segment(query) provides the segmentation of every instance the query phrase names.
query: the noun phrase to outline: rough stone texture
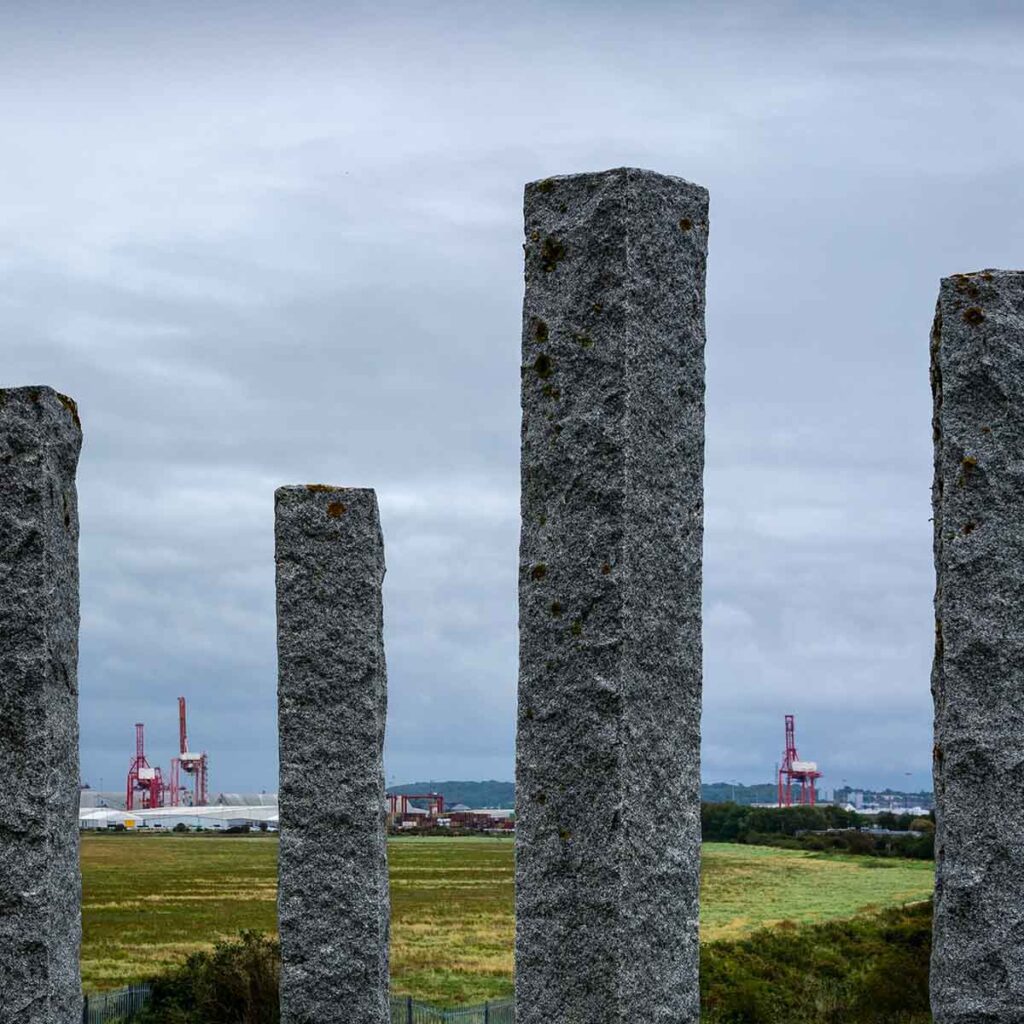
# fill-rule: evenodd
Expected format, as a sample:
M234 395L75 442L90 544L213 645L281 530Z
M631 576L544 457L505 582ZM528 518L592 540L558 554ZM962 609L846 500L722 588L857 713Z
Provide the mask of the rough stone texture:
M704 288L708 223L707 190L681 179L632 168L540 180L525 187L526 285L522 347L522 527L520 557L520 664L517 753L516 976L517 1024L684 1022L698 1020L699 747L702 665L701 616L704 414Z
M0 1024L71 1024L81 1019L80 948L80 883L78 853L78 809L79 789L77 679L79 607L78 586L78 522L75 477L82 435L74 402L45 386L0 390L0 756Z
M1024 459L1024 272L992 271L952 276L942 281L932 336L931 367L934 401L935 478L933 484L936 630L932 685L935 707L934 779L937 805L935 921L931 981L932 1010L937 1024L990 1024L1023 1020L1024 1008Z
M388 968L389 905L382 754L386 713L386 675L381 588L386 567L375 491L310 485L278 488L275 497L279 693L280 797L279 926L282 949L281 1006L283 1024L389 1024Z

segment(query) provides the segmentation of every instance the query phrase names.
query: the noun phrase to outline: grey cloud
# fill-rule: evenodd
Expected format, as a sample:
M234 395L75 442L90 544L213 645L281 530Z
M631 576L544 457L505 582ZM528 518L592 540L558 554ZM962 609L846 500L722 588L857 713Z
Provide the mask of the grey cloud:
M0 252L6 383L47 382L78 397L87 434L81 465L83 773L94 784L122 779L136 719L146 719L154 757L165 764L174 742L174 696L190 696L193 737L211 749L214 788L273 787L276 773L272 491L278 483L316 481L378 487L387 546L385 600L391 697L388 778L511 777L516 664L515 583L518 501L518 324L521 295L521 183L545 174L632 163L681 174L710 187L706 613L705 776L763 780L778 757L783 712L797 712L802 752L823 762L827 782L926 783L930 749L930 453L927 332L940 274L1020 261L1023 74L1017 13L958 5L606 5L554 3L483 12L477 5L216 5L216 9L113 4L36 6L6 22L0 115L7 147Z

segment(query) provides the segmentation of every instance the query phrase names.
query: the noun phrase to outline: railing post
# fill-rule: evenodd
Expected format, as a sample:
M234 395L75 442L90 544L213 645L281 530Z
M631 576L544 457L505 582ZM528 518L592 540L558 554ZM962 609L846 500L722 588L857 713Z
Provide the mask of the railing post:
M412 1024L413 1020L413 1002L412 997L410 994L407 998L407 1024Z
M489 1024L489 1004L486 1000L484 1006L484 1024Z
M83 999L82 1024L88 1024L89 1000L87 994Z

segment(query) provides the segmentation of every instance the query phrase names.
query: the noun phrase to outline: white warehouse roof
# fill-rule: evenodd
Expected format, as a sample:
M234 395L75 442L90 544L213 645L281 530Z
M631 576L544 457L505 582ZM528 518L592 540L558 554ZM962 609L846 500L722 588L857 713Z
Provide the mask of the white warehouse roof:
M200 826L225 828L239 824L259 825L261 821L274 826L278 826L278 811L276 805L252 806L239 806L209 805L196 807L167 807L127 812L106 808L81 808L79 814L79 828L101 828L133 820L136 827L158 825L164 828L171 828L179 822L195 827Z
M221 792L211 802L211 804L235 807L270 806L276 807L278 803L278 793L229 793Z

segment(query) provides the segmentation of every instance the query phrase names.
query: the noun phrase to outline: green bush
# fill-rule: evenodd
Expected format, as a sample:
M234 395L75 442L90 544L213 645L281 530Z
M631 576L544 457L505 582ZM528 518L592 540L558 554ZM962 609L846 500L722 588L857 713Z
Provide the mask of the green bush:
M701 948L701 992L703 1024L925 1024L931 1020L928 1009L928 971L931 943L931 905L920 904L844 921L808 926L785 925L756 933L743 941L710 943Z
M239 941L218 944L213 951L192 954L180 968L152 980L153 998L139 1020L143 1024L279 1024L279 986L280 954L279 943L267 936L254 931L242 932Z

